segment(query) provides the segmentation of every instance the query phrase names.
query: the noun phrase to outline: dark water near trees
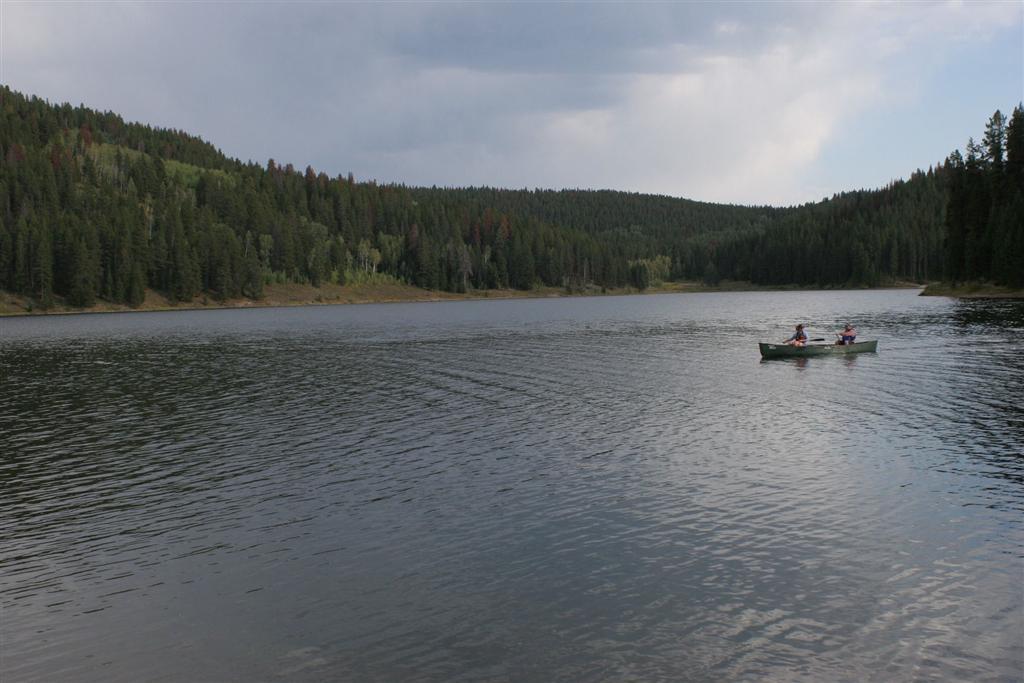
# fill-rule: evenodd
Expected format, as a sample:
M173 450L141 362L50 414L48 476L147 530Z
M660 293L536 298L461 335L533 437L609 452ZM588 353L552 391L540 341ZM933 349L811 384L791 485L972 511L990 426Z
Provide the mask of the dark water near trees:
M919 298L914 291L717 294L76 316L0 320L0 678L4 681L318 681L1013 680L1022 677L1024 620L1024 303ZM760 362L755 341L781 338L800 320L820 337L848 319L881 344L879 354Z

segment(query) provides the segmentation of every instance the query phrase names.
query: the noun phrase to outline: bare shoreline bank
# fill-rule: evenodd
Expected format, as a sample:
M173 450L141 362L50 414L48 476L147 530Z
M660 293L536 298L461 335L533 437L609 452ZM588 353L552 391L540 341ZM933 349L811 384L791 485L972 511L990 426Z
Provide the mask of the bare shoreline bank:
M962 299L1024 299L1024 289L1015 289L994 285L990 283L964 283L960 284L938 283L931 283L922 290L921 296L941 296Z
M0 317L106 313L157 312L354 304L431 302L632 295L641 294L788 291L818 291L818 288L756 286L747 282L729 282L711 286L698 282L670 282L641 291L632 288L598 289L569 292L562 288L546 287L529 290L474 290L464 293L426 290L398 283L355 285L344 286L329 284L318 287L299 284L267 285L261 299L230 299L221 301L202 294L189 302L173 302L154 290L147 290L145 300L137 307L104 301L85 308L69 306L59 300L48 308L42 308L31 298L0 291ZM933 285L926 286L920 283L895 283L878 289L900 288L904 289L921 288L921 295L956 296L943 291L931 292ZM1024 298L1024 291L1011 295L973 292L969 296L986 297Z
M105 313L160 312L329 305L345 305L517 299L555 298L714 291L742 291L746 288L708 288L698 283L670 283L641 292L632 288L603 289L599 288L569 292L563 288L545 287L523 290L506 289L496 290L474 290L464 293L429 290L396 283L379 285L326 285L319 287L298 284L268 285L260 299L241 298L237 299L218 300L203 294L188 302L173 302L154 290L147 290L145 300L137 307L102 300L90 307L72 307L59 300L46 309L30 298L0 291L0 317L11 317Z

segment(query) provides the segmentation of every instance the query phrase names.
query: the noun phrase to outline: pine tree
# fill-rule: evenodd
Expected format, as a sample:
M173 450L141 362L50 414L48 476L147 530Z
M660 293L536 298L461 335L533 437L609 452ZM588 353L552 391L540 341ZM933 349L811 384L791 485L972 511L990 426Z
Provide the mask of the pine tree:
M986 125L984 138L982 144L985 150L985 158L994 174L1001 175L1003 171L1005 146L1006 142L1006 120L1000 111L996 110Z
M1018 104L1014 109L1006 129L1006 171L1008 182L1012 189L1024 191L1024 105Z

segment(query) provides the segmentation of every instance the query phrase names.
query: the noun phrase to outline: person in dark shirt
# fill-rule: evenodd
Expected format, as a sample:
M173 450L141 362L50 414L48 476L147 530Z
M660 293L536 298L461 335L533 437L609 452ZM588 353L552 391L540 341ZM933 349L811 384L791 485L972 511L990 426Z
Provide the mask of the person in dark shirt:
M795 332L790 338L785 341L786 345L803 346L807 344L808 337L804 329L804 324L797 324L795 327Z

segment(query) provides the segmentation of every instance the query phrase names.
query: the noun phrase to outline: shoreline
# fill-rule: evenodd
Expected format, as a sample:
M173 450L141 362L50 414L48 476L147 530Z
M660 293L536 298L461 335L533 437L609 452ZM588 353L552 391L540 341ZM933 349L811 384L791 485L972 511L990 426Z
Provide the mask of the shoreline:
M929 283L921 292L920 296L942 296L961 299L1024 299L1024 289L1015 289L984 282L970 282L957 284L945 283Z
M343 285L326 284L320 287L300 284L266 285L262 299L239 298L220 301L203 294L188 302L173 302L154 290L146 290L145 300L137 307L100 300L90 307L71 307L60 301L45 309L40 308L31 298L0 291L0 317L17 317L106 313L162 312L305 306L491 300L585 297L686 293L796 291L843 291L839 289L808 288L793 286L770 287L754 285L748 282L724 282L713 287L699 282L685 281L667 283L641 291L631 287L608 289L595 288L571 292L555 287L543 287L530 290L474 290L464 293L427 290L399 283ZM920 283L894 283L890 286L873 288L854 288L850 291L873 289L921 289L924 296L928 288Z

